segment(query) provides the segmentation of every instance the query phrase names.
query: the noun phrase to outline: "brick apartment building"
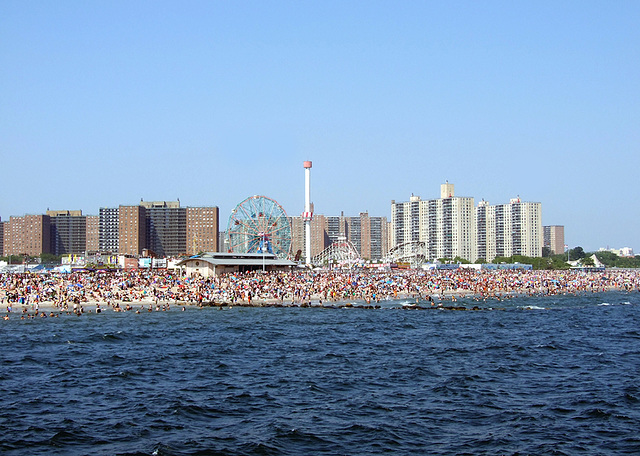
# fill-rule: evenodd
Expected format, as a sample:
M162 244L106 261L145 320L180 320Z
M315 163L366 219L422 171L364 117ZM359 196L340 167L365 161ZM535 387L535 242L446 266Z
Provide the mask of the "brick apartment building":
M374 261L382 259L389 249L389 242L388 235L389 225L386 217L372 217L366 212L361 212L358 217L343 216L328 216L320 214L314 214L311 224L311 258L317 255L342 237L352 242L362 258ZM292 257L296 256L299 251L303 259L305 255L304 228L304 222L301 217L291 217L292 233Z
M11 216L8 222L3 222L3 256L14 255L21 255L38 256L44 253L51 253L51 224L50 216L46 215L26 215L21 217Z
M44 253L59 255L98 252L139 256L147 249L158 257L177 256L202 252L218 252L219 222L218 207L180 207L180 202L143 202L138 205L123 205L113 208L100 208L99 215L84 216L80 210L47 210L47 214L10 217L9 221L0 222L0 252L3 256L20 255L38 256Z

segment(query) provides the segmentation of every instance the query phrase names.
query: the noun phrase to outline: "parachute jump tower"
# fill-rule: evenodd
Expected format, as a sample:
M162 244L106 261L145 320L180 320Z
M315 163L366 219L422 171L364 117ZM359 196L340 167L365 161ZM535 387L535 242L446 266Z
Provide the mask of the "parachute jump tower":
M305 170L305 204L304 211L302 215L302 218L305 224L305 264L310 267L311 264L311 221L313 216L310 199L310 170L312 166L312 161L304 161L303 165Z

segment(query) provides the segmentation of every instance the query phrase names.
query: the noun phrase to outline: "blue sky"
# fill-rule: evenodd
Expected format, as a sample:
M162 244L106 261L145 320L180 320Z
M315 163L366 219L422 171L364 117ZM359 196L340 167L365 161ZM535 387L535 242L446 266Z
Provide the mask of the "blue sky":
M426 199L439 197L439 185L447 180L456 185L456 194L503 205L513 197L542 203L543 224L564 224L567 244L588 249L628 246L640 251L640 186L636 181L640 167L640 2L634 1L440 1L258 1L254 2L192 1L2 1L0 11L0 217L44 212L48 209L82 209L85 214L97 214L98 208L147 200L180 200L184 206L219 205L222 230L236 204L256 193L277 199L290 216L301 214L304 204L304 160L313 160L311 195L317 213L355 215L390 216L390 200L407 201L412 193Z

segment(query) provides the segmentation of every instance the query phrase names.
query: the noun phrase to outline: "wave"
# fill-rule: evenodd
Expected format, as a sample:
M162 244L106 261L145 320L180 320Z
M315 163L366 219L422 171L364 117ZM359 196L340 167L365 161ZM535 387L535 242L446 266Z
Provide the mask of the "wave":
M513 297L505 312L345 312L259 308L224 314L208 308L192 312L167 312L153 321L144 317L125 318L107 313L56 329L55 343L39 344L43 340L52 340L49 321L33 325L7 324L18 348L0 353L0 380L6 404L0 426L0 452L9 456L25 454L83 455L88 454L155 455L340 454L437 454L596 454L607 448L610 454L632 454L640 445L637 434L639 391L637 376L640 306L620 306L603 310L598 304L634 301L622 294L609 297L555 297L551 300Z

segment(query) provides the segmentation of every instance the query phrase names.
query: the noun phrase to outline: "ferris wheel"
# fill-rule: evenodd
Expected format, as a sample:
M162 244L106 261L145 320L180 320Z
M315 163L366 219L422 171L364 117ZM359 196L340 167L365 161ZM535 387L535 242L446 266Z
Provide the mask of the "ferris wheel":
M230 215L227 232L229 252L248 253L272 253L281 258L288 258L292 239L290 222L283 208L273 199L263 196L253 196L246 199L236 206Z

